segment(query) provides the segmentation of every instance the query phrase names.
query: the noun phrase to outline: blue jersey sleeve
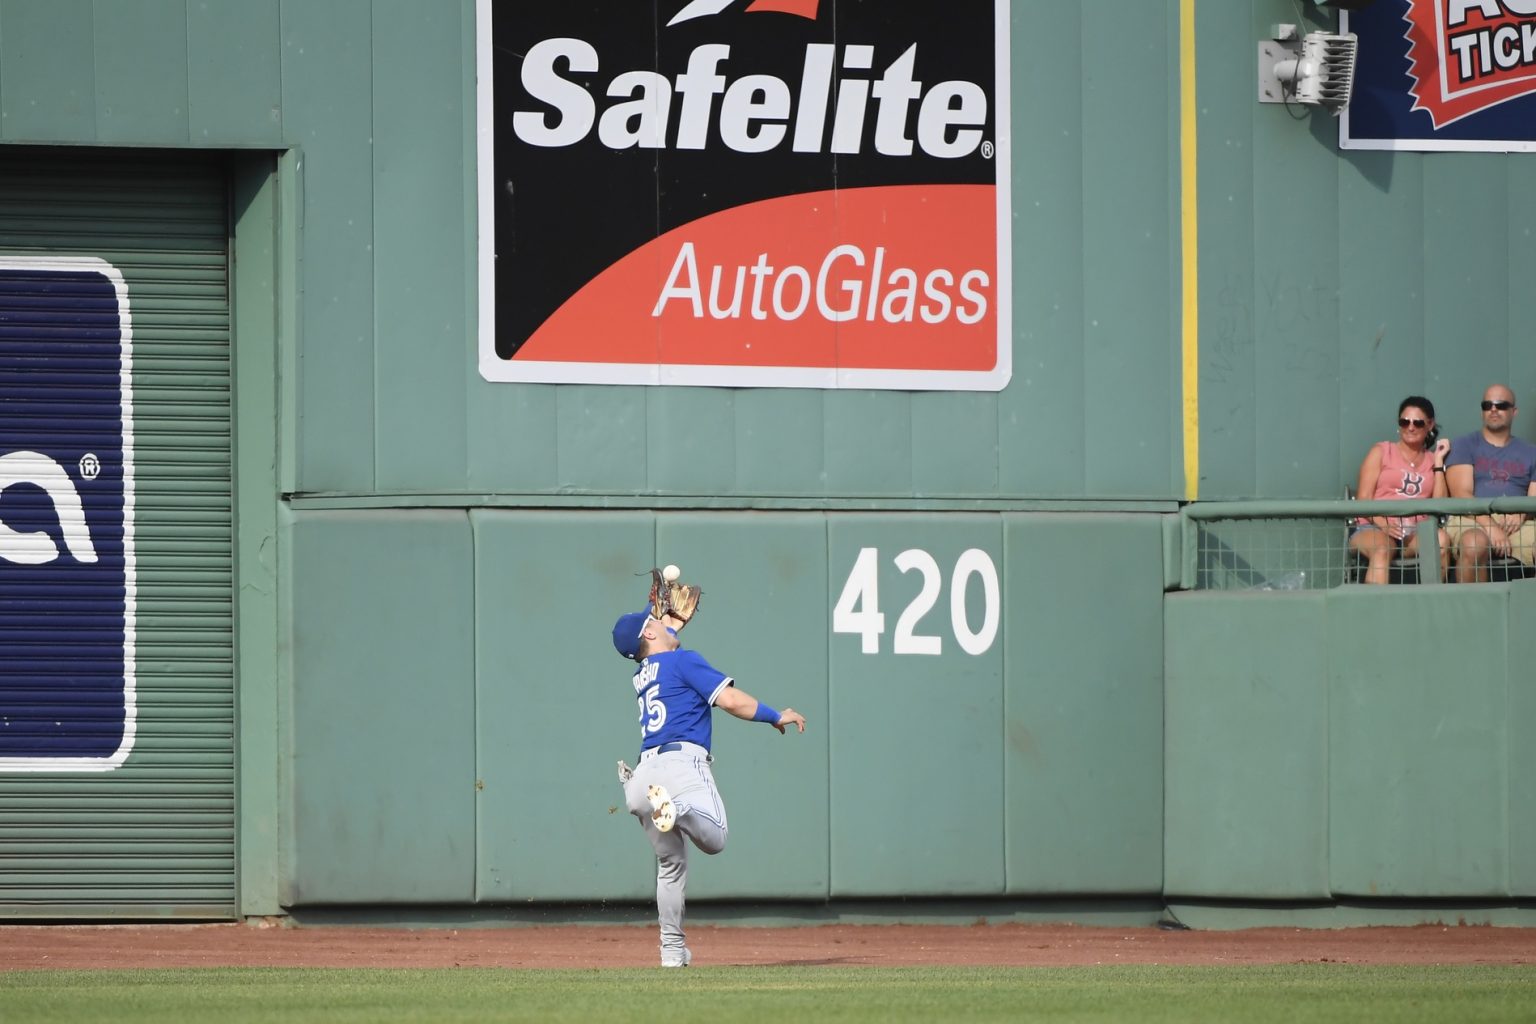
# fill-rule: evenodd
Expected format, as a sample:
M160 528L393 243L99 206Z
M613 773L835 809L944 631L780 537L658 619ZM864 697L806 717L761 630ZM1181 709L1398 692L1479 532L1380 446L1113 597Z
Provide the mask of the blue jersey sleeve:
M695 651L685 649L677 652L679 657L678 671L684 682L701 696L708 704L713 705L719 694L724 688L732 683L732 679L710 665L704 657Z

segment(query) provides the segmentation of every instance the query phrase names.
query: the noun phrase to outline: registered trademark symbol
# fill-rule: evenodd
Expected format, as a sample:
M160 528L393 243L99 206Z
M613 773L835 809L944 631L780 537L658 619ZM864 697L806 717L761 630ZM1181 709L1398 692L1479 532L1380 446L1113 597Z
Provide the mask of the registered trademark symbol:
M993 158L995 151L994 144L990 141L982 141L980 148L980 152L983 157L987 159Z
M97 478L101 470L100 460L94 453L87 453L79 459L79 469L82 477L87 480L93 480Z

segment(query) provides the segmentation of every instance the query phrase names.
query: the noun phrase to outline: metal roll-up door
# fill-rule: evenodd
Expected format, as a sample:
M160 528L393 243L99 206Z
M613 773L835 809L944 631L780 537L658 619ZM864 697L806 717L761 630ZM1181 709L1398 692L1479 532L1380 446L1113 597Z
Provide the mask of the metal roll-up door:
M0 148L0 834L0 918L223 918L236 913L235 864L231 427L227 177L217 160L194 154Z

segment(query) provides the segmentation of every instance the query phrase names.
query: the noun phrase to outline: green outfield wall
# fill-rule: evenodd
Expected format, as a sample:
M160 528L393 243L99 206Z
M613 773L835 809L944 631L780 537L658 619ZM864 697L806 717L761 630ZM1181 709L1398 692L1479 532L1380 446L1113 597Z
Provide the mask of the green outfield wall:
M638 551L721 573L687 638L745 689L805 713L812 727L800 737L717 717L716 770L730 812L733 845L717 865L699 857L696 893L724 898L821 900L851 897L1157 894L1162 881L1162 568L1155 515L553 512L491 510L398 513L321 512L300 514L292 529L294 557L311 569L295 587L294 679L289 751L295 781L285 902L300 904L643 900L654 884L636 823L621 809L613 762L639 749L628 670L605 641L615 609L638 603L633 564ZM966 551L982 552L997 571L999 593L1029 592L1031 579L1054 579L1049 601L995 604L996 637L975 655L959 648L951 599L952 569ZM878 606L886 621L869 654L863 636L829 632L829 615L862 551L878 550ZM913 626L914 637L938 640L939 654L896 654L896 627L923 590L921 571L900 572L894 556L916 549L933 558L944 594ZM968 577L960 629L980 634L988 613L981 578ZM1114 642L1082 643L1098 631ZM566 610L550 616L554 594Z
M1495 379L1536 397L1536 356L1520 298L1536 269L1536 241L1520 213L1536 182L1531 153L1347 152L1331 116L1256 103L1255 48L1280 21L1331 29L1334 13L1290 0L1013 0L1010 13L1012 380L995 393L490 383L478 373L477 6L473 0L0 0L0 148L40 166L215 160L228 185L235 724L211 741L233 746L235 902L228 916L344 911L476 913L595 904L643 907L654 891L651 857L621 805L613 763L637 752L629 674L608 643L614 617L641 606L651 565L677 562L707 595L685 638L754 695L806 713L810 730L792 737L716 715L716 772L730 809L731 848L693 861L690 895L699 901L921 906L1178 906L1183 917L1235 907L1243 922L1339 923L1400 910L1402 920L1527 920L1536 901L1535 582L1269 593L1186 591L1180 509L1204 500L1337 500L1409 392L1435 399L1446 435L1475 429L1480 390ZM0 828L0 917L155 917L187 912L172 899L89 909L29 893L19 868L35 839ZM69 799L76 776L33 773L28 807Z
M1166 733L1167 806L1165 888L1170 897L1319 901L1334 898L1444 898L1502 900L1532 896L1529 787L1532 685L1526 666L1533 587L1515 584L1447 595L1443 587L1392 587L1385 595L1354 587L1297 595L1175 595L1167 601L1168 637ZM1366 638L1399 631L1401 622L1414 622L1411 664L1387 657Z

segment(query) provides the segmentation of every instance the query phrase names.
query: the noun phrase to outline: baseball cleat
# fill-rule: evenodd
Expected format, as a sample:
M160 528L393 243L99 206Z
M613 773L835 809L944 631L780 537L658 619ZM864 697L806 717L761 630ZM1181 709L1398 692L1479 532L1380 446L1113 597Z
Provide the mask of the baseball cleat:
M679 954L668 952L664 953L660 965L665 968L676 968L687 967L691 962L691 951L685 946Z
M617 773L620 783L625 785L629 782L633 775L633 769L623 760L617 761Z
M652 808L652 820L657 830L664 833L670 831L674 826L676 817L675 808L669 793L664 787L657 785L649 785L647 791L647 797Z

